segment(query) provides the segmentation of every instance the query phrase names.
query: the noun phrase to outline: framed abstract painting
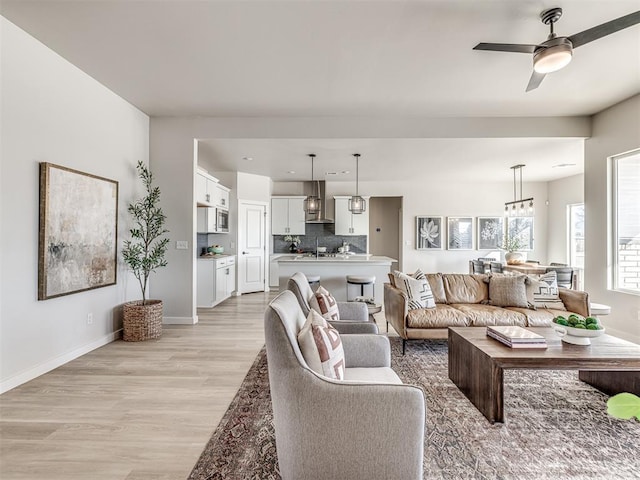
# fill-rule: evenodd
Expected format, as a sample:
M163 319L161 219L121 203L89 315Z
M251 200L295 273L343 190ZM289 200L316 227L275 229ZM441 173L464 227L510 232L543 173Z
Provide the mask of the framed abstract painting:
M38 280L38 301L116 284L117 256L117 218L118 182L42 161L40 168L39 241Z

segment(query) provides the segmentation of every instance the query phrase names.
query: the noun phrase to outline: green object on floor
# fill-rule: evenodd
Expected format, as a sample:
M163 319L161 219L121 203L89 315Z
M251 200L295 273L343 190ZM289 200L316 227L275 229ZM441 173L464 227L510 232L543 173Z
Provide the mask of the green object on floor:
M630 419L635 416L640 421L640 397L630 393L621 393L611 397L607 402L607 412L609 415L619 419Z

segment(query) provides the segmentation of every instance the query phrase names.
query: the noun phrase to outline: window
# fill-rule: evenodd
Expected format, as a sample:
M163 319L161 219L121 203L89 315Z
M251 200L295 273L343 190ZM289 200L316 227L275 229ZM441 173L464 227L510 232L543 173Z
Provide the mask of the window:
M584 250L585 234L584 211L584 204L576 204L568 205L568 217L569 223L568 227L569 237L569 265L582 269L584 269Z
M640 294L640 175L640 149L635 151L612 158L613 177L613 210L612 214L613 226L612 250L613 270L613 285L614 289Z

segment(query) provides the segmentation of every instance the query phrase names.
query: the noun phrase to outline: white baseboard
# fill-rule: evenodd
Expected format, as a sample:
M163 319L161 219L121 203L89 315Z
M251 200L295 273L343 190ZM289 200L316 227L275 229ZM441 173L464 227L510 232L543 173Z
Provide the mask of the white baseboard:
M640 345L640 337L632 335L627 332L623 332L606 326L606 317L604 321L606 329L606 334L612 335L612 336L620 338L630 342L635 343Z
M0 383L0 394L4 393L16 387L36 378L61 366L81 356L107 344L121 337L122 331L121 329L114 332L76 349L54 358L44 363L29 369Z
M163 324L188 325L198 324L198 316L196 315L192 317L170 317L164 316L162 322Z

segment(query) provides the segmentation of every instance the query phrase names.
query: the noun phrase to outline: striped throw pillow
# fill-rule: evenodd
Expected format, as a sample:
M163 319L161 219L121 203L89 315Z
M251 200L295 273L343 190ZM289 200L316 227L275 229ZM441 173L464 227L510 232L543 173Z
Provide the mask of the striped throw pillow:
M526 283L527 299L534 309L538 308L542 308L567 311L559 295L557 281L557 276L555 271L550 271L537 278L531 276L527 276Z
M394 271L395 283L396 287L407 294L408 300L408 309L411 310L423 308L435 308L436 306L433 294L425 274L419 269L411 276L399 271Z

